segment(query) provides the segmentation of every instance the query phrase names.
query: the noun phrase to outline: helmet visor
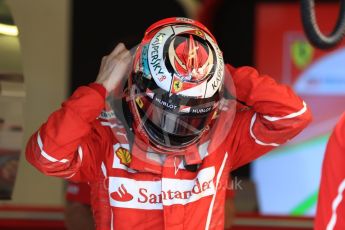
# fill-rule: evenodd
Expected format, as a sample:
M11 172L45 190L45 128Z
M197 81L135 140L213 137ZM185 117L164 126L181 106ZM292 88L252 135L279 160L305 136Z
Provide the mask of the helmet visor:
M213 110L210 111L201 115L196 116L176 114L163 109L159 107L152 103L149 108L146 110L146 114L138 105L137 107L140 115L143 122L148 123L148 122L160 129L167 134L171 134L179 136L184 136L197 135L201 133L207 125L213 113Z

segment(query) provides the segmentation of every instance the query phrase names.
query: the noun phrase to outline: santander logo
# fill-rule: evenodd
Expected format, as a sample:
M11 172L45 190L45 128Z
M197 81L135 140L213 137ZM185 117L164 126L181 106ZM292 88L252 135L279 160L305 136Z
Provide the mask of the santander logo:
M199 171L195 179L181 179L163 178L158 181L139 181L132 179L120 177L109 177L110 204L114 207L132 208L141 209L163 209L163 206L176 205L176 204L185 205L205 197L214 195L216 191L214 179L215 177L215 170L213 166L208 168L205 168Z
M197 195L202 194L207 190L211 188L212 182L213 181L206 181L201 184L197 178L195 185L190 189L192 190L186 190L182 191L176 189L178 189L177 187L175 190L169 189L164 191L163 189L160 194L151 193L145 188L139 188L139 193L138 202L141 203L152 203L150 204L162 203L165 201L164 203L169 203L174 200L188 200L193 196Z
M118 189L118 191L116 191L110 194L112 199L113 199L120 202L125 202L129 201L133 199L133 195L132 195L129 193L128 192L124 185L122 184Z

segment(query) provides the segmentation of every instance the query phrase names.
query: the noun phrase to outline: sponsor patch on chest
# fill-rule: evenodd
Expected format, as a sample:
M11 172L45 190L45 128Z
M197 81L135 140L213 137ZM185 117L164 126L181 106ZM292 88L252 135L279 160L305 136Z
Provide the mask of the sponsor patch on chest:
M162 178L161 180L149 181L138 181L133 179L120 177L109 177L109 184L110 202L111 206L116 207L143 209L162 209L163 205L166 206L178 204L183 205L196 201L204 197L214 195L216 191L214 183L215 171L215 167L209 167L199 171L196 178L191 180L183 179Z

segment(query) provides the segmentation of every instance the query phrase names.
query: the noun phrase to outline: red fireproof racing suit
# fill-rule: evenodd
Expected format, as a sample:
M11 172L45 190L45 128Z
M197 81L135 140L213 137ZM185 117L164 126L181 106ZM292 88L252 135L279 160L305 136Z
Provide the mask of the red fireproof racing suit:
M228 65L237 93L237 99L247 105L245 109L238 107L231 129L227 124L231 115L224 111L218 116L219 122L215 132L217 136L204 143L199 143L198 151L202 162L199 168L195 171L186 170L183 164L171 164L177 159L168 155L161 165L160 171L156 173L141 171L132 168L128 152L129 146L118 140L122 137L111 129L118 125L121 130L121 125L107 122L106 117L100 115L105 106L105 90L99 85L92 84L78 88L68 100L63 103L61 108L50 115L48 119L31 138L27 144L26 153L27 160L46 175L67 178L74 181L88 181L91 185L94 213L97 229L178 229L223 229L224 221L224 205L229 172L257 158L290 139L303 130L311 120L311 114L304 102L287 86L277 84L272 78L260 74L251 67L234 68ZM224 139L211 150L211 143L220 139ZM152 160L160 159L151 155ZM224 85L228 87L227 78Z
M71 202L77 202L83 204L89 205L91 204L90 187L87 183L75 183L71 181L67 181L67 186L65 196L65 200Z
M320 184L317 209L314 228L316 230L341 230L345 229L345 204L344 200L345 192L345 120L345 114L344 112L332 132L327 145L322 167L321 183Z

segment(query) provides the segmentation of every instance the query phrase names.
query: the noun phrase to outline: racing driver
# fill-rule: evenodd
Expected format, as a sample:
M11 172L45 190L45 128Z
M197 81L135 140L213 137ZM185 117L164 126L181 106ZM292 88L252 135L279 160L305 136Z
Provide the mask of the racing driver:
M165 18L150 26L146 31L140 44L132 52L121 43L107 56L102 59L100 70L95 82L80 87L62 104L61 108L51 114L47 120L31 137L26 146L26 159L45 175L59 177L78 182L88 182L91 187L92 207L97 229L193 229L224 229L224 208L228 178L231 171L259 157L292 138L302 131L311 122L311 114L306 104L287 86L278 84L269 76L260 74L253 68L247 66L236 68L224 63L222 54L213 35L200 23L190 18Z

